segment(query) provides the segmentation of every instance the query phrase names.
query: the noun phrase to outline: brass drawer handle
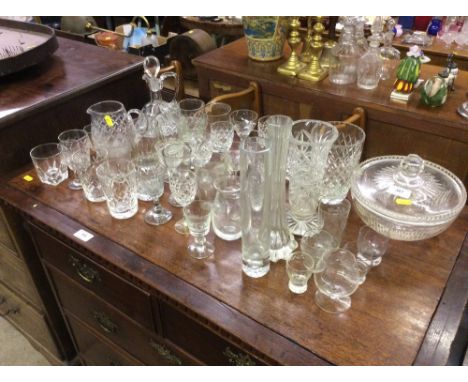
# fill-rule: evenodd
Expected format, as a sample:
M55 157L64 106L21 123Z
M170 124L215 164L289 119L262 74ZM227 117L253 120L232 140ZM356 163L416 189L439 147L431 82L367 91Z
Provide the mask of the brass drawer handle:
M255 366L256 364L251 358L249 355L241 353L236 354L228 345L224 351L223 353L227 358L230 364L236 366Z
M93 314L93 318L97 321L102 330L107 333L116 333L118 329L118 327L105 313L101 312L94 311L92 314Z
M158 354L170 363L174 365L180 366L182 365L182 361L175 355L165 346L158 343L150 339L149 344Z
M81 279L88 283L94 283L94 281L101 281L100 277L99 272L87 265L77 258L71 255L69 258L71 265L75 268L76 272Z

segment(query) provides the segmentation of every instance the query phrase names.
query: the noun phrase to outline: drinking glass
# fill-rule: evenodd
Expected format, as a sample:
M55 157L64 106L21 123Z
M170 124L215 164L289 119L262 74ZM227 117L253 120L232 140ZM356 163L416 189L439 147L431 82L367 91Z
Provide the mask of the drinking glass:
M197 191L197 177L195 172L186 166L180 166L170 174L169 181L170 190L174 197L175 201L183 207L190 205L194 201ZM181 234L188 234L189 232L185 219L180 219L175 225L176 231Z
M340 313L345 311L351 307L351 300L350 296L354 293L360 284L357 268L355 267L356 260L353 254L349 251L345 249L339 249L325 254L323 260L325 264L323 271L314 274L314 279L317 289L315 296L315 301L318 306L325 311L331 313Z
M239 175L228 175L217 178L214 183L217 192L213 206L212 219L214 233L219 237L224 240L230 241L239 239L241 235L240 186L240 179Z
M188 227L191 237L187 248L190 255L197 259L204 259L214 254L214 245L206 239L210 229L211 209L211 203L201 200L195 200L189 205L184 207L183 210L184 217Z
M257 123L258 117L258 113L252 110L242 109L231 112L230 117L231 124L233 125L234 129L242 142L246 137L250 136L249 135L255 127Z
M389 240L388 238L378 233L367 226L363 226L360 230L358 235L357 244L358 253L357 254L359 260L360 260L369 266L372 267L378 266L382 261L382 257L386 252L388 248Z
M328 232L324 230L322 230L317 233L314 231L310 231L305 234L302 238L300 243L302 252L312 257L314 261L314 267L312 271L314 273L323 271L325 265L322 260L324 255L329 251L334 250L338 248L338 244L335 238Z
M175 169L181 165L189 165L191 156L191 151L190 147L186 144L180 141L174 141L165 144L161 150L160 155L165 166L169 177L170 178L171 173L175 171ZM169 197L169 204L175 207L182 207L176 201L172 193Z
M349 251L355 255L356 259L355 267L356 267L358 279L360 285L364 283L366 279L367 274L369 271L371 267L370 265L363 261L359 258L359 251L358 246L356 241L347 241L343 246L343 248Z
M352 175L355 169L358 165L362 154L365 138L365 133L361 128L353 124L333 120L330 124L337 127L338 133L338 137L331 147L328 157L325 170L324 182L321 199L328 203L337 203L346 198L346 196L350 188Z
M88 137L88 134L82 129L70 129L72 130L67 130L59 134L58 138L59 142L62 147L65 162L73 174L73 179L68 183L68 187L73 190L81 190L82 188L79 180L76 176L76 170L73 165L74 163L70 160L73 153L79 150L85 152L86 150L89 156L90 144Z
M263 138L267 138L268 135L267 130L267 126L266 122L270 115L267 115L260 117L257 122L257 128L256 126L257 135L258 137Z
M286 262L286 269L289 279L288 288L289 286L290 291L297 294L301 294L307 292L307 284L313 272L314 267L315 263L314 259L308 254L304 252L299 251L295 251L292 255Z
M324 203L322 200L319 205L319 213L320 219L323 224L322 229L330 233L335 239L338 245L340 245L345 228L346 228L347 222L351 207L351 203L346 198L340 202L336 204L332 204Z
M185 143L190 142L193 137L200 134L205 130L206 124L205 103L201 99L193 98L188 98L180 101L179 104L180 112L179 129L179 136Z
M92 151L90 156L88 156L84 153L80 151L75 152L72 156L72 160L75 164L77 171L77 175L80 181L86 199L91 202L102 202L106 200L101 183L96 173L97 167L107 159L107 151L103 149L97 149L96 151Z
M167 223L172 217L172 213L160 205L160 198L164 192L164 174L165 170L156 156L139 156L133 160L136 166L138 190L138 198L141 200L154 202L154 206L145 213L144 220L147 224L154 225L159 225Z
M219 102L210 102L205 106L205 110L207 121L208 126L215 122L222 121L229 121L229 115L231 111L231 106L225 103Z
M200 168L206 165L210 160L213 154L212 146L211 145L210 136L208 131L204 131L199 134L192 137L192 138L188 143L190 147L191 151L191 160L192 166L196 168Z
M225 167L227 172L234 174L238 173L240 169L240 150L241 142L237 140L234 140L229 150L224 154L223 159Z
M228 151L232 144L233 140L234 132L232 124L228 121L218 121L214 122L209 126L210 138L211 143L213 152L219 153L223 153Z
M68 178L68 171L66 161L64 160L63 149L61 145L57 143L46 143L37 146L30 150L30 155L37 174L41 182L47 184L54 186L58 185L63 181Z
M134 164L131 160L125 159L114 158L106 160L97 167L96 172L106 197L107 206L112 217L119 219L126 219L135 215L138 210L138 205L136 173L136 169Z

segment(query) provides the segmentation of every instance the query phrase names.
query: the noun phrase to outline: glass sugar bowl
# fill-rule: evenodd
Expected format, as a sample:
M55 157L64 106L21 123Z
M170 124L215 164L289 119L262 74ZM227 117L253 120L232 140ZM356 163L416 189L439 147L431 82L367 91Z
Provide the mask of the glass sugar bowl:
M467 197L466 189L458 177L441 166L423 159L414 153L407 156L387 156L371 158L361 163L359 169L354 173L351 186L351 192L355 210L365 224L381 234L395 240L413 241L427 239L438 235L447 229L460 213L465 205Z
M239 239L241 236L241 221L240 198L240 180L239 175L226 175L217 178L214 183L216 190L216 194L212 211L212 223L215 234L220 238L224 240L231 241Z

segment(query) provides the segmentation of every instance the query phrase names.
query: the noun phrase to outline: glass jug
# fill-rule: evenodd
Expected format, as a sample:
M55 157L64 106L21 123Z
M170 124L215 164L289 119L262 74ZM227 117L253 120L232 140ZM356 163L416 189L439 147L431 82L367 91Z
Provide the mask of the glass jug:
M96 149L103 149L107 151L109 158L130 158L136 134L135 126L131 114L140 115L140 111L133 109L127 113L122 103L117 101L109 100L94 104L87 109L87 113L91 116L91 138L94 143Z
M228 175L220 177L215 180L216 195L212 212L212 216L213 230L217 236L224 240L230 241L238 239L241 237L241 218L240 195L240 179L238 175Z

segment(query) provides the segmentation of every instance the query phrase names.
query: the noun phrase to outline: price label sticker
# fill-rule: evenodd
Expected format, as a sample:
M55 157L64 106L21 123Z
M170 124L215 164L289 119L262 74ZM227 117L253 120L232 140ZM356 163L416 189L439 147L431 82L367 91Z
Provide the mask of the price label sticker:
M395 201L397 205L402 205L407 206L412 205L412 200L403 198L396 198Z
M82 229L80 229L74 233L74 236L83 241L86 242L93 238L95 236L90 233Z
M23 179L28 182L31 182L34 178L30 175L29 174L24 176L23 175Z
M409 199L411 195L411 190L406 189L395 185L393 185L387 188L387 192L388 192L398 197L405 199Z
M105 123L106 121L107 126L112 127L114 126L114 123L112 119L109 115L105 115L104 117Z

